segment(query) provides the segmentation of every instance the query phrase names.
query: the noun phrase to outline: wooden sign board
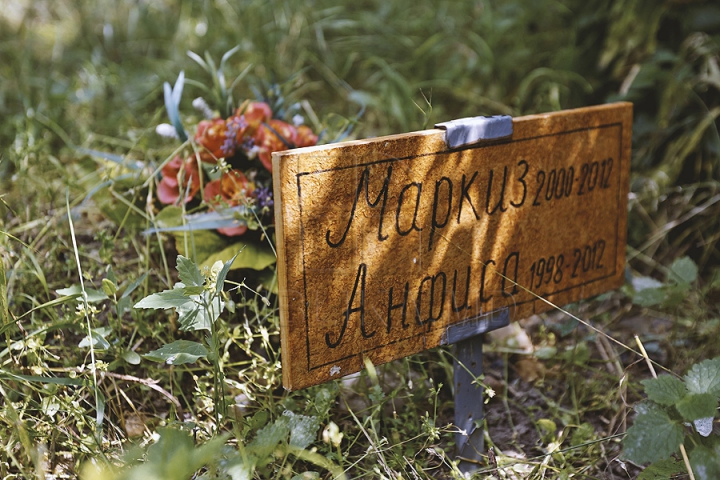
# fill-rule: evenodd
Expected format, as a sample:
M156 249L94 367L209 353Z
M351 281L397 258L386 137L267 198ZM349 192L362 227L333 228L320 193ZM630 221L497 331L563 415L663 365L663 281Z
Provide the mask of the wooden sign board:
M447 343L447 328L500 309L509 309L512 318L521 318L553 308L538 295L556 305L571 303L621 286L624 275L632 113L631 103L614 104L512 119L514 132L509 138L449 150L441 129L278 152L273 159L281 328L283 381L286 389L303 388L362 370L364 355L377 365Z

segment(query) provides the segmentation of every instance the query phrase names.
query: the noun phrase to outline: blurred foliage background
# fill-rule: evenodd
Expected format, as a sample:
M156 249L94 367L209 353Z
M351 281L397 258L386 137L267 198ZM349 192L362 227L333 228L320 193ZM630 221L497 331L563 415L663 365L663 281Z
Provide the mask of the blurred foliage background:
M86 177L95 165L87 148L159 165L170 144L154 134L157 123L166 122L161 85L184 70L188 79L181 110L192 116L191 100L205 92L198 86L211 80L187 55L188 50L218 58L237 45L241 49L227 61L226 73L231 77L249 68L247 77L238 86L234 98L252 98L277 83L289 102L308 101L319 122L333 130L354 123L353 137L360 138L431 128L434 123L460 117L491 114L524 115L622 100L634 102L633 155L628 256L632 272L666 281L671 262L688 254L699 267L698 293L661 306L683 332L668 343L663 358L669 368L685 369L691 362L720 353L717 337L720 299L720 6L716 0L392 0L357 0L350 2L315 0L0 0L0 229L14 237L0 236L0 275L4 269L10 282L0 285L0 324L10 325L10 311L16 317L54 298L51 290L69 286L77 274L67 233L52 235L53 229L66 229L65 192L69 190L76 206L89 191ZM152 264L144 255L157 256L157 248L129 234L113 237L112 226L89 214L89 224L109 231L84 231L84 260L95 262L87 275L103 277L111 264L122 284L142 276ZM65 463L79 465L79 458L97 453L97 444L75 434L89 405L78 399L62 423L43 422L40 405L46 393L39 386L35 392L33 438L73 451L78 456ZM83 364L82 351L63 350L63 338L47 336L20 354L24 367L43 371L43 355L62 356L67 366ZM424 438L415 451L437 432L421 402L412 418L427 414L414 431L385 432L398 446L413 435ZM133 312L133 324L117 330L151 342L169 334ZM62 328L66 312L28 315L24 328ZM273 377L254 409L283 412L272 396ZM410 359L403 366L431 378L423 363ZM17 418L0 424L24 440ZM568 463L599 465L599 460L568 455ZM620 411L624 402L589 403ZM592 395L609 391L605 383L596 383ZM322 415L339 421L331 409L329 399ZM11 363L6 351L0 353L3 369ZM588 381L581 367L579 372L578 389ZM432 469L443 462L427 453ZM424 390L424 403L439 391ZM355 429L353 443L367 440ZM609 379L614 393L618 378ZM23 249L15 238L33 247ZM7 442L5 452L18 450ZM367 461L358 468L373 469Z
M187 58L186 51L209 52L215 59L238 44L241 50L230 60L228 70L240 72L251 65L249 81L284 84L295 99L307 99L323 120L338 121L365 112L355 130L357 138L403 132L430 126L435 122L463 116L498 113L520 115L629 99L635 104L634 171L640 176L632 190L655 195L673 186L718 179L720 76L717 41L720 30L720 6L711 0L676 0L452 1L441 4L427 0L333 2L320 0L298 2L205 0L29 1L4 0L0 22L0 143L3 147L0 175L7 182L25 154L46 145L61 164L70 161L69 145L115 149L122 153L155 141L145 133L163 118L161 84L186 69L189 78L207 82L198 66ZM717 262L716 238L705 238L695 255L703 264L712 258ZM185 95L185 108L201 91L189 87ZM244 81L237 96L253 97Z

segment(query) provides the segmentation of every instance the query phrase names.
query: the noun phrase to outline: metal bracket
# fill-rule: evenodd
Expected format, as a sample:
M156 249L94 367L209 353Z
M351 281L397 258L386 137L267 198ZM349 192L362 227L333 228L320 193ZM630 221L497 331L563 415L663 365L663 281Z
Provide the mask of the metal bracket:
M505 115L497 115L495 116L484 116L464 118L436 124L434 128L445 129L445 142L449 148L456 148L475 143L482 140L491 140L503 138L512 135L513 131L512 117Z
M482 389L475 383L475 379L482 375L482 354L483 334L510 324L509 309L502 309L448 327L443 337L443 344L455 344L456 348L454 365L455 409L454 422L460 431L455 434L456 448L456 458L461 459L458 467L462 473L470 473L478 469L483 459L484 445Z

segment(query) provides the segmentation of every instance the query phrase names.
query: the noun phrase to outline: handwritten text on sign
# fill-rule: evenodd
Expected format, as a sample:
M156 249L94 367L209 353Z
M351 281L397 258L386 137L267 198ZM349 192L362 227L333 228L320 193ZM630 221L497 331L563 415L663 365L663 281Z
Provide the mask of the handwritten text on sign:
M446 327L506 307L515 319L548 310L550 306L531 292L559 306L620 286L623 276L632 109L630 104L622 103L514 119L512 138L448 151L440 129L277 153L273 160L276 206L283 374L286 389L302 388L361 370L364 355L377 364L441 345Z

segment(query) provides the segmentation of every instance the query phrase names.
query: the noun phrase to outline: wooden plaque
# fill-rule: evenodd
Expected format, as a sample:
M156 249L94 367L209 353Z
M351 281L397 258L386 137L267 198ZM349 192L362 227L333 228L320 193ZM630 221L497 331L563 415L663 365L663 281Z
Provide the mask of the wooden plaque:
M443 131L439 129L274 153L273 161L282 351L283 382L286 389L300 389L361 370L365 355L376 365L441 345L448 327L500 309L508 309L512 318L521 318L553 308L537 296L560 306L619 287L624 279L628 189L631 145L632 104L618 103L513 119L513 134L509 138L448 150Z

